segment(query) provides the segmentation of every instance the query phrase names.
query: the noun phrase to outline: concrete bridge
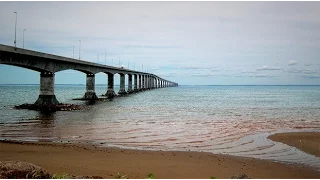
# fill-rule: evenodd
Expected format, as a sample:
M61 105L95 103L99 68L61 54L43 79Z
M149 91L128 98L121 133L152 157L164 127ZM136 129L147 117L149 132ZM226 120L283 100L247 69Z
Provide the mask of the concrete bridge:
M114 91L114 74L120 74L120 89L117 95L124 95L130 93L153 89L156 88L171 87L178 86L178 84L159 77L153 74L136 71L128 69L113 67L70 58L49 54L23 49L13 47L0 44L0 64L4 64L16 66L29 69L40 72L40 94L35 104L40 105L53 105L59 103L54 94L54 83L55 73L64 70L72 69L82 72L86 74L86 91L83 97L86 100L94 100L98 98L95 92L95 74L102 72L108 76L108 88L105 95L109 98L112 98L116 95ZM128 91L125 90L125 74L128 78Z

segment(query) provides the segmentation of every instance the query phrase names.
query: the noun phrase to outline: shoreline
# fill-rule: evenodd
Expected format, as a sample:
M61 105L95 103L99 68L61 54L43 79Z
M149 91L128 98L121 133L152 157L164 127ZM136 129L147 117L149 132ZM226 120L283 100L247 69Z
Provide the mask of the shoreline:
M282 143L298 149L309 154L311 154L315 156L320 157L320 132L285 132L283 133L278 133L268 136L268 140L269 139L273 141Z
M320 178L320 172L314 168L305 166L300 164L288 164L259 159L219 154L214 154L205 152L161 151L139 150L125 149L110 147L98 147L94 145L39 142L0 141L0 161L13 160L24 161L32 163L44 168L52 174L66 174L80 176L100 176L104 178L115 178L119 172L122 175L127 175L128 178L146 178L149 173L154 174L156 178L183 178L187 179L194 178L198 179L214 177L219 178L230 178L235 175L245 174L251 178Z

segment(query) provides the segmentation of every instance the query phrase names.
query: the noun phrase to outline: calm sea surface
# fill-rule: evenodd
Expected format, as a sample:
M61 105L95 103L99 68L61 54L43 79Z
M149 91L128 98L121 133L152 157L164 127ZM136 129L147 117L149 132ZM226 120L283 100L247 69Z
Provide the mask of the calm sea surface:
M31 141L45 141L83 143L93 143L101 146L156 150L201 151L267 159L292 163L302 163L316 167L320 169L320 158L307 154L289 146L266 139L268 135L278 132L313 131L320 131L320 86L185 86L157 89L134 94L124 97L116 98L112 101L100 102L83 110L70 112L58 112L48 115L34 111L13 109L13 106L25 103L32 103L36 101L39 91L39 85L0 85L0 139ZM83 96L85 91L85 85L56 85L55 93L60 103L86 104L84 102L72 100ZM106 93L106 85L96 86L97 96ZM115 87L116 93L119 88Z

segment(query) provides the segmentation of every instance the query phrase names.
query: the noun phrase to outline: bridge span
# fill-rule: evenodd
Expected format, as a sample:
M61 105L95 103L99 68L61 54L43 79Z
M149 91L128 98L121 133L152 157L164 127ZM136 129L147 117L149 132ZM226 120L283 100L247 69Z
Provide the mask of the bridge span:
M54 91L55 73L64 70L76 70L86 74L86 91L83 97L86 100L94 100L98 98L95 92L95 74L102 72L108 76L108 87L105 95L109 98L112 98L116 95L114 91L114 74L120 74L120 88L118 95L123 95L146 90L158 88L178 86L178 83L172 82L153 74L122 68L104 65L60 56L34 51L14 47L0 44L0 64L5 64L24 68L40 72L40 91L39 96L35 104L40 105L54 105L59 103L55 96ZM128 78L128 91L125 90L125 74ZM134 81L132 86L132 80Z

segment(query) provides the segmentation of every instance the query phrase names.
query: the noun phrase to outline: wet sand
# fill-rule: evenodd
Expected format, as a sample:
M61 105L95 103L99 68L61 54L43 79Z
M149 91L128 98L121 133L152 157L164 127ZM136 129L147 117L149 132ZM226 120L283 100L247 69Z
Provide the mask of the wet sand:
M52 174L62 174L66 173L70 175L83 176L100 176L104 178L115 178L118 172L122 175L127 175L128 178L146 178L149 173L153 173L156 178L200 178L208 179L212 176L219 178L230 178L234 175L245 174L252 178L320 178L320 172L315 169L301 165L291 165L256 159L199 152L176 152L132 150L113 148L102 148L86 145L39 143L22 143L0 142L0 161L11 160L18 160L33 163L46 169Z
M290 146L295 147L307 153L320 157L320 132L294 132L290 133L280 133L269 136L268 138L274 141L280 142L286 144Z

